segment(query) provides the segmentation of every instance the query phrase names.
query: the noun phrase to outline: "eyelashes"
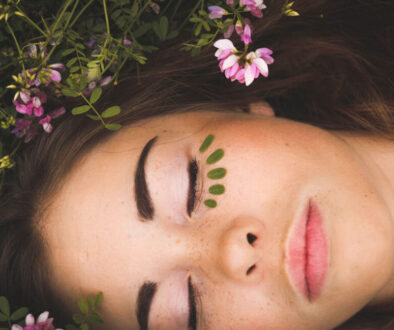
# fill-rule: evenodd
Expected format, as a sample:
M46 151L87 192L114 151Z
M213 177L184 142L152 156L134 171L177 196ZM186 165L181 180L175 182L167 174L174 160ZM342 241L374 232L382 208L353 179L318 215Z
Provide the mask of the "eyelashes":
M193 161L189 163L189 170L188 168L189 176L189 189L187 203L187 212L190 217L192 215L191 214L194 210L196 202L196 193L197 177L199 170L198 165L196 159L193 159Z

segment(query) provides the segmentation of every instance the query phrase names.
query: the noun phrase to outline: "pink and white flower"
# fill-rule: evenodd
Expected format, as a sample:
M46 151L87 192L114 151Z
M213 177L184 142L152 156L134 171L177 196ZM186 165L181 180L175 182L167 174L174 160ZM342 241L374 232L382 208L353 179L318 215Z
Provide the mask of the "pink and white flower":
M250 11L252 15L259 18L263 17L262 9L265 9L266 7L265 3L264 5L264 0L241 0L240 3L241 6L245 6L247 11Z
M235 48L232 42L227 39L220 39L214 43L214 46L218 48L215 54L219 61L219 66L222 72L224 71L226 77L232 81L236 80L248 86L261 74L262 76L267 77L269 73L268 68L268 64L272 64L275 60L271 57L272 51L267 48L260 48L253 52L249 52L246 56Z
M17 112L31 116L34 114L34 116L39 117L43 116L44 110L42 104L46 102L47 98L46 93L42 91L37 88L32 88L31 90L25 89L19 92L19 98L15 99L13 102L16 108Z
M222 16L228 13L226 10L219 6L209 6L208 9L210 11L209 16L210 19L218 19L222 18Z
M247 45L251 43L252 42L251 35L251 29L249 25L250 24L246 24L246 25L241 36L241 40Z
M26 326L24 327L19 326L21 325L15 325L17 324L12 325L12 330L63 330L61 329L55 329L52 323L53 322L53 318L48 318L50 312L46 311L39 315L39 316L36 323L34 317L32 314L28 314L25 319Z

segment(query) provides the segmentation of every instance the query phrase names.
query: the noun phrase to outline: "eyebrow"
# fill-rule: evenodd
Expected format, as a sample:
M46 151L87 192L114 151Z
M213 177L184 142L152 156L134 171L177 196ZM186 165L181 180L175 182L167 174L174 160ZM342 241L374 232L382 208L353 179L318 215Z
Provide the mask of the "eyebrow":
M149 193L146 181L145 169L145 165L147 157L153 145L157 141L158 136L156 136L147 142L142 151L139 158L135 175L135 196L137 207L138 212L142 221L149 221L153 219L154 209L151 197Z
M148 330L148 325L149 313L153 298L156 292L157 288L157 283L151 282L146 282L140 287L137 300L137 319L141 330Z

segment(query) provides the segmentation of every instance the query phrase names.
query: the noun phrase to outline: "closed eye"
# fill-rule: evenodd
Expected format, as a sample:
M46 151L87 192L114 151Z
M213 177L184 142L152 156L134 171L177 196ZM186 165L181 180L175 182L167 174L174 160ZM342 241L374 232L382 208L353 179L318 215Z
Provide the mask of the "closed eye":
M193 159L189 164L188 173L189 171L189 186L187 202L187 212L190 217L191 215L194 210L196 202L196 189L198 170L199 170L198 165L196 159Z

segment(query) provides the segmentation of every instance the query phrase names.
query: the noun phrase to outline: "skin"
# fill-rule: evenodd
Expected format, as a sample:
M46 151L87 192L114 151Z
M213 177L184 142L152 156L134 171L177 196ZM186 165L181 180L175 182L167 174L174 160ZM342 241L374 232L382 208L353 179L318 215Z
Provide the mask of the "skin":
M157 294L152 302L149 329L187 329L188 305L187 277L191 277L198 293L199 329L295 329L300 330L331 329L345 321L366 305L384 302L394 298L394 202L392 168L394 152L393 144L372 143L370 139L326 131L304 124L268 116L271 110L262 104L254 114L202 112L172 115L151 119L123 128L108 141L85 156L70 173L48 209L45 231L54 285L69 300L103 291L104 298L101 310L108 329L138 329L135 312L138 288L146 281L158 282ZM292 285L286 270L286 248L290 230L310 197L316 202L322 215L329 248L329 263L327 277L320 297L311 303ZM159 136L147 159L146 166L147 183L155 209L154 221L141 222L137 212L134 193L134 175L138 158L144 145L154 136ZM185 212L189 180L186 166L194 157L200 166L197 188L202 194L191 217ZM219 205L211 210L202 203L212 196L206 191L214 181L206 177L208 171L217 167L226 167L227 176L217 181L226 187L225 194L213 196ZM221 160L213 165L204 164L209 152L221 147L226 153ZM201 153L197 150L208 134L215 134L215 139L208 151ZM247 233L252 233L258 238L252 245L247 242ZM259 265L250 275L245 273L252 264Z

